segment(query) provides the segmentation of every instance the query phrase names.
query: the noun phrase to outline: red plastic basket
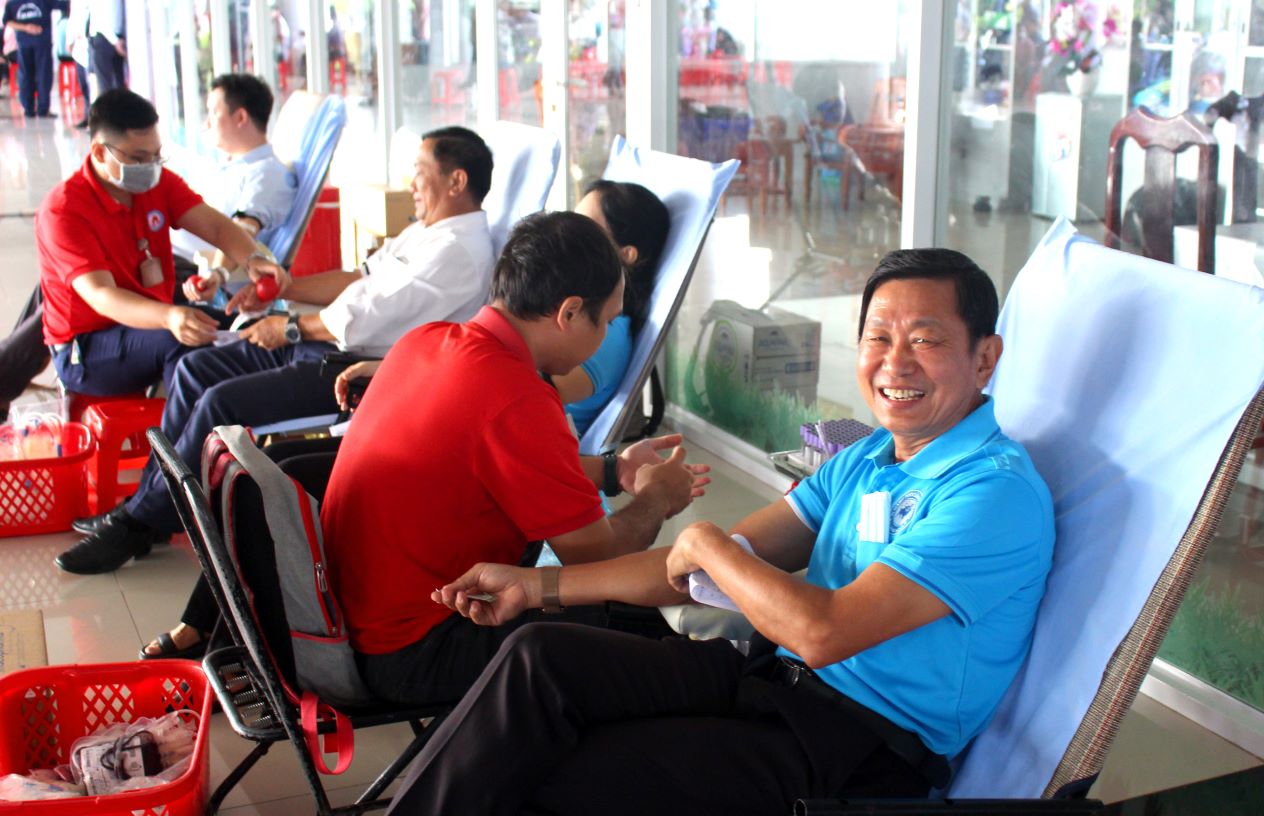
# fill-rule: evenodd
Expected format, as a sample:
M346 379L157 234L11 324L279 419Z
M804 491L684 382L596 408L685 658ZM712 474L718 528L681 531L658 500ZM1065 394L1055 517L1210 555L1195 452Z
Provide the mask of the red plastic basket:
M62 427L62 456L57 458L20 460L0 462L0 537L49 533L68 530L73 519L87 514L86 464L95 451L95 443L89 430L81 424L70 422Z
M209 738L212 695L200 664L189 660L152 660L134 663L54 666L16 671L0 679L0 775L51 767L68 761L69 750L78 738L98 732L113 723L160 716L178 710L195 710L200 716L193 758L187 771L176 780L152 788L109 795L28 802L0 801L0 814L43 814L50 816L91 813L97 816L192 816L204 813L209 793Z

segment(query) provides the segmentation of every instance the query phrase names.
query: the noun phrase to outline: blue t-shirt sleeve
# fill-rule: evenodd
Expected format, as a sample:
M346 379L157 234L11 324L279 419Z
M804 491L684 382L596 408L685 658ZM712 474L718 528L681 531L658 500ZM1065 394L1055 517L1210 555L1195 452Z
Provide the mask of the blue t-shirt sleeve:
M608 326L606 338L591 358L580 365L593 384L593 393L582 401L566 404L565 409L574 421L578 433L582 435L615 394L630 362L632 347L629 318L620 315Z
M959 619L970 625L1006 598L1033 581L1043 581L1051 554L1052 510L1033 486L1012 472L997 471L976 478L939 500L887 546L877 560L924 587L949 606Z
M608 327L606 337L594 355L581 364L581 368L588 376L593 385L593 394L589 399L601 397L603 403L619 385L627 369L631 353L630 319L625 316L618 316Z

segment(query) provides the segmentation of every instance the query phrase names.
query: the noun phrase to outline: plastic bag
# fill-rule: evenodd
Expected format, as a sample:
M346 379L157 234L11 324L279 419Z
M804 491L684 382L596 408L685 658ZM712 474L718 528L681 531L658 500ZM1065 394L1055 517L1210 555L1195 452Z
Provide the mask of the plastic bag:
M174 780L183 774L190 764L197 733L196 712L180 710L156 719L142 718L130 723L115 723L102 731L76 740L71 749L71 764L76 782L82 783L87 795L99 795L146 788Z
M86 795L82 785L60 779L50 771L33 771L28 775L10 774L0 777L0 800L17 801L32 801L69 798Z
M0 461L40 459L59 457L61 453L62 420L56 402L11 406L9 423L0 426Z

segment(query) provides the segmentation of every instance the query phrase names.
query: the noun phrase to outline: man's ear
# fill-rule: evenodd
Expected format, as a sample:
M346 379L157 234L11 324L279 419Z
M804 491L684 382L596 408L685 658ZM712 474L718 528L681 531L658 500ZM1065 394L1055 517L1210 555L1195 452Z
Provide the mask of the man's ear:
M449 175L449 194L454 197L460 196L467 188L468 182L468 175L464 169L460 168L455 168Z
M241 107L231 113L230 116L233 122L237 127L241 127L245 125L249 118L249 114L245 108Z
M979 339L975 352L976 364L976 387L983 388L991 378L1003 350L1003 341L998 333Z
M555 314L555 320L560 331L568 331L583 314L583 299L578 296L569 296L562 301Z
M94 141L90 143L90 154L93 159L99 163L104 163L106 160L106 155L107 149L104 143L99 141Z

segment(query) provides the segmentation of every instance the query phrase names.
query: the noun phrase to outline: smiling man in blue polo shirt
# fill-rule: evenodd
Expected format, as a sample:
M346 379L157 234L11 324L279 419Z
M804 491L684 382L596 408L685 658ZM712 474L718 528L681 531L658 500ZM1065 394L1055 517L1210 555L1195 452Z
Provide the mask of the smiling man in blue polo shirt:
M618 600L646 604L679 603L691 574L702 569L759 631L746 656L726 641L649 640L559 624L529 624L511 637L419 757L390 813L785 813L795 797L918 796L948 781L948 761L985 727L1027 653L1053 552L1052 498L1023 448L999 431L990 398L982 394L1003 349L995 330L998 297L988 276L966 256L948 249L899 250L886 255L866 285L862 300L857 378L880 429L826 463L784 498L748 516L728 533L706 522L687 527L671 548L561 569L551 606ZM496 624L543 603L543 571L480 564L433 596L479 623Z

